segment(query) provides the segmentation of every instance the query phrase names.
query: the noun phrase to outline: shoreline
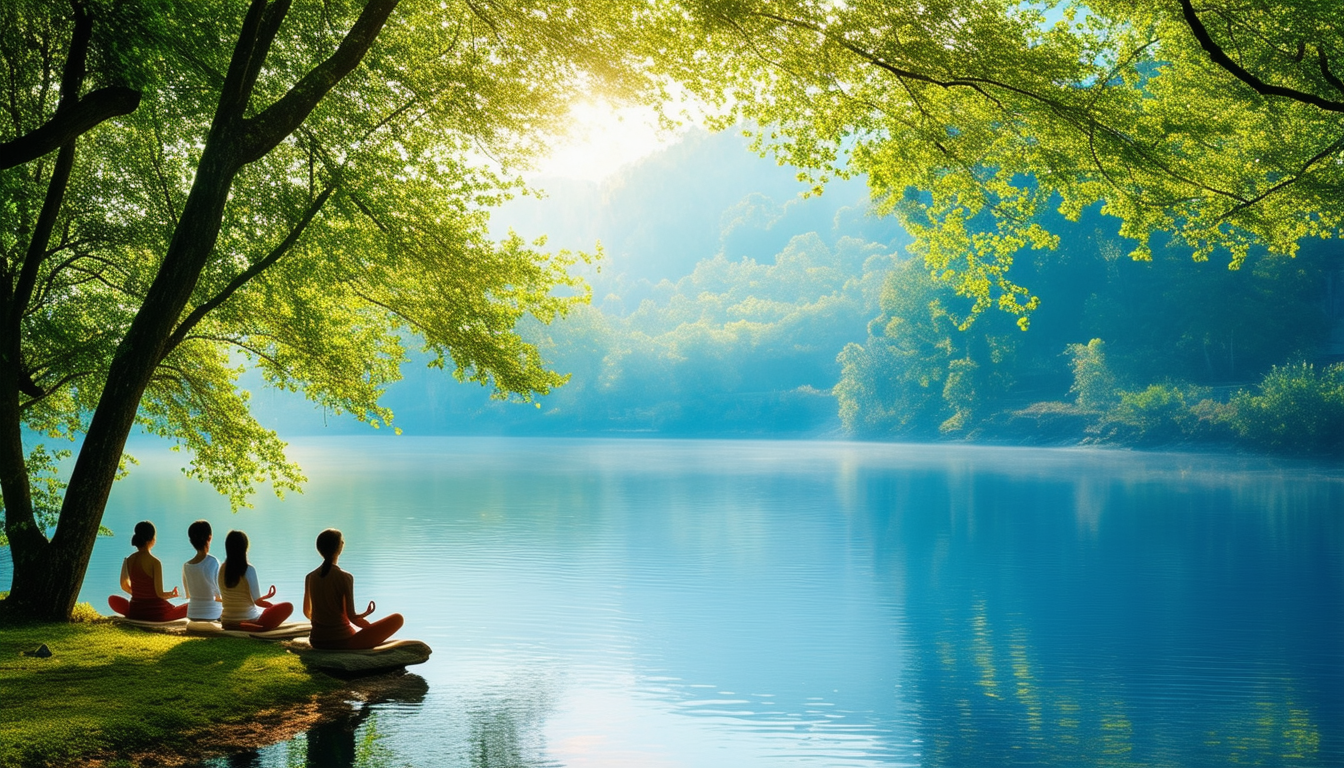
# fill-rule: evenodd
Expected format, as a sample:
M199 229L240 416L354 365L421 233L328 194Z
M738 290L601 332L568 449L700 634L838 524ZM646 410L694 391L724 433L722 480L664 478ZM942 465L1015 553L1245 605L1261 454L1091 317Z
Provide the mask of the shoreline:
M407 688L428 688L421 677L404 671L342 682L343 688L313 696L307 701L259 711L242 721L215 724L184 735L187 745L174 749L148 749L109 754L92 754L68 764L68 768L111 768L127 761L136 766L161 766L171 768L192 765L211 759L255 752L293 739L324 725L362 719L368 706L397 697Z
M157 765L183 765L212 756L250 750L287 739L325 721L347 715L357 702L374 700L385 683L374 679L346 681L307 669L296 656L276 643L232 637L204 638L168 635L122 626L95 616L91 606L80 604L73 623L9 623L0 638L0 758L0 765L90 766ZM38 657L32 652L43 644L49 648L49 657Z

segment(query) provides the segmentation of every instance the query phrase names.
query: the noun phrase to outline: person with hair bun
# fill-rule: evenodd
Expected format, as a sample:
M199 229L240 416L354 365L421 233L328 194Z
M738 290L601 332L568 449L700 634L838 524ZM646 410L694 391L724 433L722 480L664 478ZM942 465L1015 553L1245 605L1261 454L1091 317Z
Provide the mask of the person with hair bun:
M183 565L183 585L185 596L189 599L187 618L196 621L218 621L222 611L222 597L218 587L219 561L209 551L212 538L212 529L207 520L197 520L188 527L188 537L197 554Z
M123 560L120 578L120 587L131 596L130 601L119 595L108 596L109 607L115 612L130 619L145 621L164 622L177 620L186 617L188 605L174 606L165 599L179 597L178 589L175 585L171 591L164 591L162 587L162 563L149 552L156 543L156 530L151 522L141 521L135 525L131 543L138 550Z
M310 642L313 648L331 650L360 650L373 648L383 643L402 627L404 620L400 614L391 614L375 622L370 622L365 618L375 610L375 603L371 600L363 613L356 613L353 595L353 576L339 568L336 563L344 545L342 534L338 529L328 528L319 534L316 541L317 550L323 557L323 564L306 576L303 610L312 623ZM357 632L351 624L360 628Z
M292 613L293 605L287 602L272 603L268 600L276 594L275 586L271 585L267 594L261 594L256 569L247 562L248 539L244 531L234 530L228 533L225 540L226 558L218 575L218 585L222 598L222 609L220 620L225 630L242 630L251 632L272 630L279 626Z

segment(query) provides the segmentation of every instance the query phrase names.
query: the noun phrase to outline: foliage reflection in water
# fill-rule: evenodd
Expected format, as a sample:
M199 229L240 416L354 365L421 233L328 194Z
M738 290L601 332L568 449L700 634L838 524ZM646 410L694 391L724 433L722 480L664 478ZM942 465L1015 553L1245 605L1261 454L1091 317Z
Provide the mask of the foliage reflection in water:
M1336 466L1200 455L833 443L576 440L403 439L302 442L295 451L312 480L305 495L238 514L209 512L217 528L240 527L252 533L252 560L287 600L300 598L303 574L317 564L312 537L329 524L345 529L348 545L341 564L356 575L357 597L408 615L406 634L433 645L422 696L371 704L343 724L239 758L252 765L533 766L864 766L1244 764L1310 766L1344 763L1344 479ZM107 523L120 533L147 515L172 532L221 505L142 450L143 466L115 492ZM121 536L99 541L83 599L95 600L114 583L125 543ZM168 562L191 554L165 532L155 553Z

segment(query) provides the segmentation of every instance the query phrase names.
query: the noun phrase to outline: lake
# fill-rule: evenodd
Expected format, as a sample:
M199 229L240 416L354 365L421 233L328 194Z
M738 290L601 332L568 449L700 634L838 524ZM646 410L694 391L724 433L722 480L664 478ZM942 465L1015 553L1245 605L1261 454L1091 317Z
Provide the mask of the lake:
M105 612L136 519L153 519L169 579L191 552L185 526L203 515L215 525L217 546L230 526L247 530L261 581L298 604L305 573L321 563L312 541L324 526L343 528L347 543L340 565L356 575L356 599L407 615L403 636L426 640L435 655L357 715L285 743L209 764L221 766L809 766L1344 765L1344 472L1337 465L1196 454L868 443L371 437L296 441L291 448L310 480L305 493L281 502L259 493L256 508L230 517L225 502L175 469L181 458L151 445L131 449L143 463L115 488L105 520L118 536L99 540L81 597ZM9 581L9 559L1 558L0 585Z

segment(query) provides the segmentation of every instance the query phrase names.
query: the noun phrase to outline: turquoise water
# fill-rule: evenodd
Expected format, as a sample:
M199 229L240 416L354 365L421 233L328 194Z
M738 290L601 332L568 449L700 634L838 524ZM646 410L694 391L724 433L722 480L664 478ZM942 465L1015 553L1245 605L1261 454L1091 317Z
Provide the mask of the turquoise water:
M136 519L160 524L158 554L171 572L190 555L184 528L198 516L248 531L261 581L297 603L304 574L320 563L312 539L324 526L342 527L348 542L341 564L356 575L356 599L407 615L406 635L433 645L433 658L358 715L295 740L211 765L566 766L690 766L1344 765L1344 471L1332 466L1203 455L850 443L409 438L347 438L294 444L310 481L306 493L229 516L223 501L176 472L173 455L141 449L141 466L115 490L105 522L120 534L98 544L82 598L104 607Z

